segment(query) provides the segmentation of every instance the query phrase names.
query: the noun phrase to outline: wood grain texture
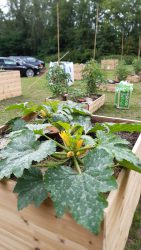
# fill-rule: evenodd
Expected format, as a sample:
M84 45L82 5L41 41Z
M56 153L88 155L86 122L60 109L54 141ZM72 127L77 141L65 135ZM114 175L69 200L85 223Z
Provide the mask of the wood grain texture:
M14 97L19 96L22 94L21 86L21 82L20 73L19 71L3 71L5 72L0 72L0 100L2 100Z
M117 59L109 59L105 60L101 60L101 68L105 70L115 70L115 69L119 62Z
M112 92L114 93L116 88L116 84L112 84L108 83L109 84L101 85L100 84L99 90L103 91Z
M74 64L74 80L82 80L83 76L82 78L82 72L84 68L84 64Z
M130 75L127 77L127 81L129 81L131 83L137 83L141 81L141 76L137 75Z
M92 113L96 112L99 108L103 106L105 102L105 94L103 94L103 95L99 97L99 98L94 101L90 103L89 102L88 109L91 113Z
M105 211L104 228L104 241L103 250L124 250L125 245L128 237L129 231L132 221L135 210L139 201L140 196L141 192L141 174L137 173L138 172L132 171L122 170L119 176L117 181L118 183L118 189L111 192L110 193L108 198L108 202L109 206L108 207ZM133 149L133 151L140 159L141 161L141 135L140 135Z
M92 115L92 121L94 122L98 122L102 123L104 122L119 123L141 123L141 121L139 120L124 119L123 118L109 117L96 115Z

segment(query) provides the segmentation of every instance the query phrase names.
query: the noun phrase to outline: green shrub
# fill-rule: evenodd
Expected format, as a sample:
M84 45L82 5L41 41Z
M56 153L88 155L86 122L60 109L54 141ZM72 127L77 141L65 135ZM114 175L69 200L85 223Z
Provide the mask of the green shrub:
M81 88L81 89L76 88L74 89L75 88L70 88L68 92L69 98L70 99L76 102L77 102L77 99L80 98L86 97L87 94L85 89Z
M83 71L83 81L85 81L87 85L87 93L90 94L88 95L93 94L97 92L97 87L102 84L105 83L105 78L104 73L101 69L99 64L94 60L93 59L87 62Z
M49 71L47 75L48 84L51 91L54 97L58 96L62 96L67 93L68 93L68 82L70 78L70 76L67 72L66 74L63 68L62 68L58 65L52 67L51 68L50 66Z
M126 79L130 72L127 68L127 67L124 63L120 63L116 68L116 69L115 73L119 81L123 80L127 80Z
M134 60L132 66L133 64L134 69L136 74L141 74L141 57L140 59L136 59Z

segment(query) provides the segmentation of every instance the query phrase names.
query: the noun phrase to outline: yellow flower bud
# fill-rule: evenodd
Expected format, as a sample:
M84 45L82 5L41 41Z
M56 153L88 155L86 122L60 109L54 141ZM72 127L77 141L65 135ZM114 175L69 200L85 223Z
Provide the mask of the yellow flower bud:
M75 154L78 156L82 155L81 154L79 151Z
M45 114L47 113L43 110L40 111L42 117L45 118L47 114Z
M74 152L73 151L69 151L67 154L67 157L70 158L74 156Z
M78 142L77 140L76 147L78 149L82 146L83 142L83 140L81 138Z
M70 146L70 136L64 131L63 131L59 134L66 146Z

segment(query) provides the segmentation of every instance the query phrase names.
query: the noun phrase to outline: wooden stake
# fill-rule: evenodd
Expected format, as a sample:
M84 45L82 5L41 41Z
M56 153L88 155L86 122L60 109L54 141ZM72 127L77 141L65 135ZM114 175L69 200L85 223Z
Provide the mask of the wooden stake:
M99 5L97 2L97 7L96 20L95 29L94 42L94 52L93 57L95 60L96 51L96 47L97 37L98 25L99 11Z
M59 65L60 57L60 32L59 19L59 0L57 2L57 36L58 50L58 63Z
M124 44L124 32L122 32L122 36L121 47L121 62L123 58L123 54Z
M139 42L138 55L138 60L140 58L141 54L141 35L139 35Z

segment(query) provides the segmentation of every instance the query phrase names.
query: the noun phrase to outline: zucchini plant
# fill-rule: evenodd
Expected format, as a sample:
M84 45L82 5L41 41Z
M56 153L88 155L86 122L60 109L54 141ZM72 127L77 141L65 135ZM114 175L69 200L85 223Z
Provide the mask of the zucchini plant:
M96 124L88 128L85 124L85 115L83 118L83 127L79 122L73 124L59 120L53 121L52 125L56 127L59 131L58 135L54 139L43 129L48 126L48 123L32 124L22 123L21 128L14 130L8 134L8 144L0 152L0 179L3 180L3 178L9 179L14 176L14 181L16 178L16 184L13 192L18 194L18 211L33 203L38 207L46 199L51 198L54 204L57 216L60 217L66 212L70 212L77 223L88 229L93 233L97 234L99 233L104 214L104 210L108 205L105 194L110 191L117 188L116 178L114 174L115 167L131 169L141 173L141 163L128 146L129 142L116 134L120 131L141 131L141 124Z

